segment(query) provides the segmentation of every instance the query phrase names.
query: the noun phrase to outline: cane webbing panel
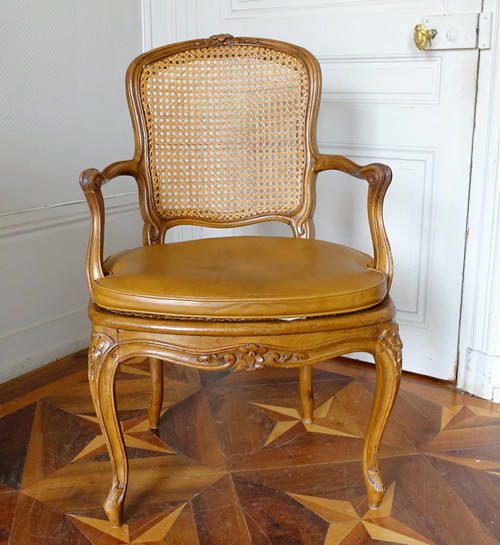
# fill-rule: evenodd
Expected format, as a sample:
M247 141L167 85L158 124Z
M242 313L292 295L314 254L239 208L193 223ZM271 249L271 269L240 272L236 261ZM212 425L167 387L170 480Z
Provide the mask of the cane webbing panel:
M140 91L147 127L149 163L155 209L161 217L189 217L220 221L238 220L267 213L290 214L297 210L302 200L302 187L305 162L305 119L308 96L308 75L302 61L288 54L260 46L233 45L205 47L177 53L146 66L141 74Z

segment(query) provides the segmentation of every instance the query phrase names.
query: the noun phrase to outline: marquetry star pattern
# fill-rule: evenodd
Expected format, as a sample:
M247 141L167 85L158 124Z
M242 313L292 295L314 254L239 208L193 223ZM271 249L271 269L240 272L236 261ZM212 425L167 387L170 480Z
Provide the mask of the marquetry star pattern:
M298 409L261 403L251 403L276 421L276 423L264 446L268 446L284 437L288 440L295 436L305 432L311 432L320 434L362 438L363 435L360 429L352 425L354 433L350 433L344 430L344 426L335 425L331 420L327 418L334 404L335 398L331 397L313 411L313 423L304 423Z
M30 393L22 404L0 406L0 442L3 446L0 474L0 530L18 544L37 538L37 543L63 542L68 531L76 544L129 545L136 544L183 543L204 544L217 524L220 532L212 543L224 542L228 523L244 543L254 541L259 527L268 529L270 542L284 530L300 535L314 530L317 544L346 545L377 542L411 545L431 545L480 543L486 545L500 544L500 529L495 524L500 497L500 407L439 388L412 384L403 388L384 439L387 459L381 458L384 473L392 481L378 511L367 509L358 453L373 389L370 375L339 380L339 370L330 389L327 376L323 375L312 425L303 422L295 385L272 374L269 385L245 379L253 374L214 375L216 380L198 379L196 372L166 369L166 403L157 433L150 430L148 421L149 377L147 361L122 365L117 392L134 392L135 400L121 411L121 424L126 445L131 457L131 480L124 526L114 529L105 518L102 505L111 480L105 442L91 408L88 387L80 375L73 383L66 379L64 388L40 388L40 394ZM345 459L337 455L331 464L325 455L319 475L301 450L323 448L331 443L351 450ZM254 419L244 442L236 439L240 429L246 434L244 419L259 412L266 417ZM305 465L310 464L307 480L301 481ZM40 520L55 527L39 529ZM227 421L232 414L238 415L231 427ZM251 458L245 458L241 445L248 449ZM254 514L260 526L251 526ZM429 494L429 482L437 494Z
M430 540L391 516L394 497L395 482L388 489L380 508L375 511L369 510L361 517L350 502L306 495L289 493L289 496L328 522L329 526L324 545L345 545L364 542L369 538L386 542L404 545L436 545L434 541ZM108 521L84 516L70 515L75 525L92 541L104 533L108 538L106 543L111 543L110 538L117 544L125 544L136 545L160 541L166 537L179 516L186 507L187 502L183 502L171 508L155 513L132 524L125 524L119 528L113 528Z
M161 542L169 532L181 513L185 507L187 502L182 502L181 504L168 510L157 512L149 517L142 519L134 524L124 524L119 528L113 528L107 520L102 520L94 518L74 515L69 515L74 523L92 542L97 538L99 543L103 541L103 533L106 537L106 544L126 544L135 545Z
M395 543L405 545L437 545L391 516L394 497L395 483L391 483L378 510L369 510L361 517L350 502L299 494L288 494L293 498L325 520L330 524L324 545L350 545L354 543L365 543L369 538L389 543Z
M500 450L497 437L500 432L500 404L496 409L484 408L468 404L455 404L442 407L440 431L427 446L427 453L432 457L476 470L481 470L500 478ZM490 429L492 433L491 449L483 447L480 451L465 448L450 448L444 451L440 448L442 444L452 447L456 447L457 438L466 430L469 436L479 433L485 429Z
M129 420L120 422L122 429L126 447L139 449L168 454L174 454L177 452L170 447L151 432L149 425L149 420L147 416L142 415ZM83 458L91 457L107 451L104 436L100 433L71 461L75 462ZM77 415L81 418L90 422L98 424L98 420L95 416L81 415ZM167 412L163 411L162 415Z
M441 420L441 429L461 428L471 426L484 425L490 423L500 422L500 404L497 410L491 410L491 408L482 408L467 404L452 404L454 405L442 407Z

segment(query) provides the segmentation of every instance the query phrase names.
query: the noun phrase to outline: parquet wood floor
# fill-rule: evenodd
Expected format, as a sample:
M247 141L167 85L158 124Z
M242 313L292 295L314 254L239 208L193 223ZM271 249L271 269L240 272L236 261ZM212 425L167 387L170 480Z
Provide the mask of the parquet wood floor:
M109 527L101 507L111 480L107 454L94 414L87 383L84 354L67 360L67 372L50 381L45 377L0 388L0 544L117 545L126 544L215 545L324 545L396 544L419 545L487 545L500 544L500 406L464 395L450 387L405 376L381 449L381 467L389 488L379 511L368 510L360 460L363 434L374 391L374 371L370 366L348 364L344 361L325 363L314 370L316 405L314 424L302 424L296 371L266 369L249 373L206 373L167 365L165 371L165 402L158 432L148 430L146 409L149 398L148 366L139 360L122 366L117 385L120 411L131 464L131 481L124 513L125 524L119 530Z

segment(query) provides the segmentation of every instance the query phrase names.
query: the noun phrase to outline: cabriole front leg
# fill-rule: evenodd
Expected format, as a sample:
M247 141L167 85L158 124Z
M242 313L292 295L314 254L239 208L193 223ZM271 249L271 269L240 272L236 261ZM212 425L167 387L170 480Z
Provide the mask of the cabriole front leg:
M402 343L400 339L397 324L391 322L380 327L374 354L376 369L376 387L371 414L365 435L362 460L364 476L368 494L369 508L374 509L378 508L385 492L386 488L379 469L378 459L381 440L399 388L401 378L402 356Z
M119 358L116 350L117 346L113 338L105 332L93 331L89 353L89 368L88 372L90 388L96 413L109 453L113 476L112 485L104 505L104 509L113 527L121 526L123 506L128 480L128 464L123 436L117 413L115 390L115 375L119 362Z

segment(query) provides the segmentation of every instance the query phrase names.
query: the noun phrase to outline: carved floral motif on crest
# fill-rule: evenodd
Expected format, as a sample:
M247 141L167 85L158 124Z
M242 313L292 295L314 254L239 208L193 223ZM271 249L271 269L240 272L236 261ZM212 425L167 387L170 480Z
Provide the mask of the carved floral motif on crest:
M229 34L219 34L211 36L207 39L199 40L196 44L202 45L215 46L220 45L259 44L261 43L261 40L254 38L248 38L242 39Z

